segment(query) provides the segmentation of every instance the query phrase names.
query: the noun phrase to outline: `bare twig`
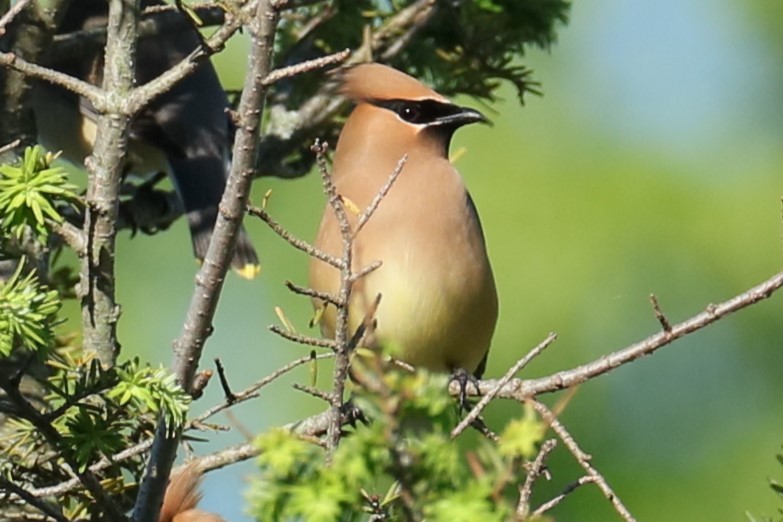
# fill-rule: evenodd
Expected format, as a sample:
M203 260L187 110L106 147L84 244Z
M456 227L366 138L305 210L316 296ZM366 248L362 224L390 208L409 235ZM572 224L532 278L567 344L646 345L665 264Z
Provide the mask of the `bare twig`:
M292 385L295 390L301 391L316 398L323 400L329 404L333 403L335 399L330 392L326 392L312 386L299 384L300 383L293 383Z
M12 141L11 142L4 145L0 146L0 155L1 155L11 150L12 150L21 144L21 140L20 139L16 139Z
M586 475L567 485L561 493L541 505L532 512L534 516L542 515L556 506L566 498L571 492L584 485L594 483L595 481L594 477Z
M331 304L335 306L344 306L335 296L325 292L320 292L313 289L300 286L290 281L286 281L285 284L288 289L297 294L316 298L320 300Z
M287 242L299 250L336 268L340 269L343 263L340 259L320 251L308 243L293 236L271 217L267 211L259 207L249 206L247 210L249 214L257 217L266 223L270 229Z
M529 400L528 403L532 405L545 421L558 436L586 472L588 476L594 480L596 484L606 497L612 504L620 516L627 522L635 522L636 519L631 514L608 484L606 480L596 469L591 463L591 456L583 452L571 435L564 426L544 404L535 400Z
M47 224L52 230L56 234L72 249L77 256L81 257L86 255L86 251L88 242L84 231L66 221L61 222L57 222L51 219L47 219Z
M193 385L191 389L191 397L196 400L202 397L203 393L214 374L211 370L203 370L198 372L194 378Z
M455 438L467 428L472 423L476 420L492 399L494 399L500 391L515 375L548 347L558 336L554 333L550 333L543 341L515 363L497 383L495 387L482 397L481 399L462 420L450 433L451 438Z
M381 267L383 263L381 260L377 260L364 267L355 273L351 277L351 281L355 282L371 273Z
M209 55L223 48L225 44L242 26L243 17L255 12L259 4L253 1L243 6L237 17L227 12L223 23L217 31L209 38L201 41L206 45L200 45L179 63L148 83L135 89L127 102L130 111L134 113L148 104L152 99L171 88L179 81L193 72L203 60L207 59ZM195 35L201 37L198 31L194 30ZM271 7L269 11L278 14ZM183 15L187 21L191 20L187 16Z
M259 390L277 379L281 376L300 366L316 360L324 359L333 357L332 353L324 353L322 354L310 355L295 360L283 366L264 378L240 392L234 395L234 401L231 403L225 402L209 409L191 421L186 426L186 430L195 423L202 422L220 412L232 406L259 396L258 391Z
M534 483L545 471L545 462L549 455L556 446L558 442L554 439L550 439L543 442L535 459L529 464L524 483L520 488L520 495L516 510L516 514L519 520L525 520L528 516L530 512L530 500Z
M348 374L350 361L349 306L353 286L352 275L353 253L353 239L350 223L344 205L331 176L326 160L327 144L316 142L313 147L322 181L323 186L328 198L328 203L336 217L342 240L342 245L340 273L340 283L337 300L346 304L337 308L335 327L335 363L333 373L333 388L332 393L333 399L330 410L331 418L327 435L327 446L330 456L338 446L342 433L342 413L345 385Z
M650 298L651 304L653 308L654 313L662 328L666 332L671 332L672 328L671 324L661 310L659 302L655 294L650 294Z
M272 332L286 339L299 344L323 348L327 348L334 351L337 347L337 343L329 339L324 339L307 336L290 332L276 325L269 326L269 328Z
M267 86L271 85L281 80L295 76L307 72L339 63L347 59L351 53L350 49L347 49L322 57L310 60L304 62L274 70L263 80L263 84Z
M588 363L543 377L529 380L513 379L498 392L497 397L522 401L527 398L572 387L613 370L623 365L650 354L678 339L702 329L727 316L770 297L783 286L783 271L763 282L728 300L716 305L708 305L704 311L684 321L673 325L670 332L659 332L643 340ZM498 383L494 380L480 381L479 388L481 394L489 393ZM456 396L460 393L457 383L450 385L449 392Z
M214 363L215 363L222 389L223 389L225 399L227 403L232 404L236 401L236 396L231 390L228 380L225 374L225 369L221 362L219 358L214 358Z
M0 37L6 34L6 28L11 21L30 3L30 0L21 0L10 6L12 7L0 18Z
M366 209L360 215L354 231L354 237L356 237L376 211L381 202L386 196L392 187L402 171L407 161L408 156L406 153L398 162L395 168L384 184L378 191L373 199Z

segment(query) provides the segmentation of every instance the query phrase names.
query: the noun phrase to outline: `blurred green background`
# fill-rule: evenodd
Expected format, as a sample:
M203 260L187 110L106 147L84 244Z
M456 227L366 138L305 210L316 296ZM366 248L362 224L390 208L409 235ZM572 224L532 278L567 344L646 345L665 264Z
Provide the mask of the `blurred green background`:
M647 296L655 292L670 320L680 321L767 278L781 269L781 196L783 189L783 5L780 1L678 0L645 1L597 0L573 5L571 20L550 52L531 52L524 62L533 67L545 94L520 107L512 90L501 92L505 100L489 108L461 99L487 112L495 126L474 126L459 132L452 147L467 150L458 163L480 211L500 293L501 313L487 376L495 377L553 330L560 339L523 376L539 376L589 361L658 331ZM773 516L781 504L766 484L769 477L783 478L783 469L773 458L783 443L783 296L778 296L581 387L562 418L638 520L743 520L746 513ZM267 231L263 225L248 218L247 225L262 256L263 273L255 282L229 277L202 365L220 356L235 389L240 389L307 351L270 335L266 326L278 322L273 307L280 306L299 329L306 330L310 303L286 292L283 280L306 283L307 259ZM170 231L153 237L122 234L118 248L118 293L123 309L119 332L126 358L135 354L168 364L171 342L179 333L196 271L185 224L181 220ZM271 188L270 212L297 236L312 239L324 201L316 176L293 181L258 179L252 192L255 203ZM235 410L236 419L251 433L322 410L322 405L290 388L290 382L309 382L309 372L304 368L268 388L260 399ZM242 509L252 462L208 475L203 506L235 522L249 520ZM595 487L585 485L552 513L560 520L612 520L617 518ZM217 62L227 88L240 87L246 53L243 41L236 41ZM543 501L579 475L569 456L557 451L551 465L554 480L538 490ZM239 429L208 435L212 442L193 444L199 455L245 440ZM507 402L491 408L490 425L498 428L521 407ZM215 382L194 408L199 412L221 398ZM324 365L318 384L326 385L330 374Z

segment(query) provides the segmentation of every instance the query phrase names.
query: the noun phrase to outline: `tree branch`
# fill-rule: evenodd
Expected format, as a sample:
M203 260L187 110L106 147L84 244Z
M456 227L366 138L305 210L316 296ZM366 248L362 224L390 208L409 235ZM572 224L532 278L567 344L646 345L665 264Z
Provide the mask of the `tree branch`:
M549 439L542 444L536 457L529 465L525 480L523 484L520 488L520 497L517 506L516 514L519 520L525 520L528 516L530 512L530 498L532 494L533 486L538 477L545 473L545 462L551 452L556 446L558 442L554 439Z
M496 397L523 402L535 396L560 390L589 380L640 357L672 342L675 338L660 339L661 334L656 334L646 340L584 365L537 379L514 379L501 387ZM708 310L672 327L672 334L679 338L694 332L732 313L769 297L783 286L783 273L780 273L741 294L718 305L711 305ZM251 444L241 444L223 450L203 458L200 466L203 471L220 468L235 462L256 457L260 452ZM283 428L298 434L313 436L323 436L330 424L330 410L321 413L293 423L287 424ZM486 395L499 386L500 380L485 380L477 382L478 392L471 388L467 391L473 396ZM461 392L459 385L455 383L448 388L452 396L458 397Z
M547 407L541 402L535 400L531 400L527 402L532 405L543 419L558 436L573 455L577 461L601 490L614 507L620 516L627 522L635 522L636 520L620 500L608 484L606 480L595 468L590 462L591 456L582 451L573 438L563 425Z
M489 403L512 378L535 358L543 352L558 336L554 333L550 333L547 338L516 362L497 383L494 388L484 395L481 399L462 420L450 433L451 438L455 438L467 428L472 423L476 420Z
M212 322L248 199L258 147L261 120L266 92L262 82L271 70L271 57L279 13L272 7L271 0L260 0L254 18L259 22L259 32L253 36L245 82L238 110L238 124L233 151L233 160L212 238L202 266L196 277L196 283L181 334L174 343L174 356L173 369L183 389L190 390L205 342L211 331ZM167 437L165 426L160 421L146 474L140 488L133 514L133 522L156 522L179 437Z
M139 1L110 0L109 7L105 68L103 76L102 93L95 106L101 113L97 122L97 132L93 152L85 163L90 173L85 202L84 230L87 237L87 254L81 258L80 282L78 294L81 299L84 350L96 354L103 367L113 367L120 350L115 328L121 312L115 298L115 246L121 181L131 122L130 116L124 108L123 101L133 90L135 57L139 16Z
M553 392L574 386L608 372L618 367L650 354L680 338L697 331L729 315L770 297L783 286L783 271L752 288L728 300L716 305L711 304L707 306L705 311L672 326L670 331L662 331L634 344L588 363L541 378L527 380L515 379L504 385L498 393L497 397L521 401L545 393ZM494 380L487 380L479 382L479 389L482 394L489 393L498 383ZM460 387L455 383L450 386L450 392L456 396Z
M12 5L8 11L0 18L0 37L4 36L6 32L6 28L11 21L30 3L30 0L21 0L16 3Z

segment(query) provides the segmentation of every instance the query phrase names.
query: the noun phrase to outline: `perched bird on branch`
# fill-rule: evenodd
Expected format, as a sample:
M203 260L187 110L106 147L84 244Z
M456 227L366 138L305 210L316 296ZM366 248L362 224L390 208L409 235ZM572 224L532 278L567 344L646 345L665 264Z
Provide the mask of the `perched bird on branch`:
M196 71L156 98L134 118L130 133L126 172L144 177L163 172L169 174L183 206L191 232L194 253L199 262L205 256L217 217L219 203L226 187L234 129L228 113L228 99L209 60L204 60ZM92 150L96 133L97 111L88 101L58 86L39 81L34 92L33 103L40 140L48 149L63 151L63 157L75 165L81 165ZM178 63L200 45L200 39L191 24L184 23L177 27L139 38L136 56L135 78L137 85L145 84ZM82 52L58 55L55 46L48 66L95 85L103 83L104 46L85 46ZM105 27L108 13L106 0L80 0L71 2L58 31L62 33ZM133 224L145 231L166 227L164 201L142 197L153 193L147 191L134 206ZM253 278L258 272L258 257L245 230L241 227L231 265L242 277ZM163 4L161 0L143 0L142 7Z
M160 513L159 522L226 522L220 516L195 509L202 496L198 489L202 476L195 465L189 463L177 473L173 473L166 491Z
M364 64L349 69L343 73L341 92L357 104L342 130L335 150L332 175L337 191L352 208L367 209L404 156L408 157L397 179L353 242L353 268L355 272L380 259L382 266L356 282L350 299L350 335L360 326L379 293L382 297L374 314L376 324L370 344L388 347L391 354L413 365L435 371L450 372L464 370L480 377L483 373L498 314L498 303L495 285L476 208L461 177L448 158L449 141L460 126L487 120L476 110L458 106L410 76L380 64ZM336 216L327 204L315 242L316 248L340 258L343 242ZM335 295L340 287L340 271L324 262L313 258L310 268L311 288ZM326 305L319 322L326 336L334 335L336 312L334 306ZM358 216L348 208L349 221L355 229ZM325 303L315 298L314 305L322 308Z

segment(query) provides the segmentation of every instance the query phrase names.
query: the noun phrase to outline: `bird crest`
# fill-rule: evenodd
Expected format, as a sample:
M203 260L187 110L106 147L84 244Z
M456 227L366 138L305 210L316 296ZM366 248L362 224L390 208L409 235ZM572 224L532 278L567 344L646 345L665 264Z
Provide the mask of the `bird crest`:
M450 103L447 99L414 78L406 74L387 66L375 63L367 63L348 68L342 72L340 92L347 97L359 101L367 101L397 99L416 100L431 99L446 103Z

